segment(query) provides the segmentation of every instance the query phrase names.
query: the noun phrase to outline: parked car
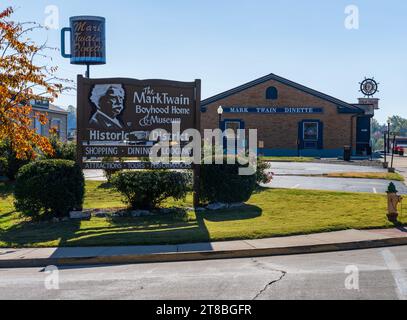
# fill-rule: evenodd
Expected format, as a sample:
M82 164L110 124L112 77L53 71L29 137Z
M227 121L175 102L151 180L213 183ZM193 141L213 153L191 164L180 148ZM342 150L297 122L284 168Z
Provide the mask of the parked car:
M394 153L400 155L400 156L404 156L405 151L404 147L400 146L396 146L394 149Z

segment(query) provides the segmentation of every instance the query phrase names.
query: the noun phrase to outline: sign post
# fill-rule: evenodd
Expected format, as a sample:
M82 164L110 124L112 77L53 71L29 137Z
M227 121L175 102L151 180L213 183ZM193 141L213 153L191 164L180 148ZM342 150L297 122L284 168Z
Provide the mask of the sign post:
M194 164L193 183L194 196L193 199L193 204L195 208L199 207L200 203L200 179L201 167L201 163L197 164L197 163ZM201 109L200 105L201 97L201 80L196 80L195 83L195 106L196 110L195 115L195 126L194 128L200 131L201 125ZM201 141L198 142L201 143Z

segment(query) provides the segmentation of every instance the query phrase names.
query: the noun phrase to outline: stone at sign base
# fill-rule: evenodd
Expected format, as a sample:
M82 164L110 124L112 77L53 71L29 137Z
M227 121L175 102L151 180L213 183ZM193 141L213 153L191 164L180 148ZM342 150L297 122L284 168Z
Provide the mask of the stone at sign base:
M232 203L231 205L230 203L228 207L231 208L239 208L245 206L245 203Z
M70 219L90 219L91 217L91 213L89 212L77 211L73 211L69 213Z
M152 213L150 211L146 210L135 210L131 212L131 216L134 217L140 217L152 215Z
M212 211L221 210L227 208L227 205L223 203L213 203L209 205L208 204L207 209Z
M212 203L206 207L207 209L213 211L225 209L232 208L239 208L244 206L246 204L242 203L233 203L229 204L221 203Z

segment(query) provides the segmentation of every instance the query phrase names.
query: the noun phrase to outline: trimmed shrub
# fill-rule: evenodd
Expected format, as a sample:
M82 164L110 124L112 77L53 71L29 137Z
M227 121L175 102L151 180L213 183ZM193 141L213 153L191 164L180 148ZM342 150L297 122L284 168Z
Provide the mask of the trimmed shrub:
M201 169L200 186L201 200L206 201L210 203L214 203L218 202L223 203L234 203L245 202L249 200L256 188L258 175L256 173L252 175L239 175L239 168L245 168L235 161L237 163L231 165L227 164L227 159L231 157L236 158L235 156L225 156L223 159L223 164L202 165Z
M52 215L60 217L68 216L71 210L82 208L85 186L84 177L81 169L73 161L63 160L43 160L28 164L20 169L15 186L15 207L25 215L30 216L37 219L44 215Z
M166 199L171 197L177 200L183 199L186 197L188 190L188 177L185 173L179 172L162 170L158 171L150 171L126 171L120 172L114 175L111 180L112 185L125 197L125 202L133 209L143 209L148 210L156 208L159 205Z

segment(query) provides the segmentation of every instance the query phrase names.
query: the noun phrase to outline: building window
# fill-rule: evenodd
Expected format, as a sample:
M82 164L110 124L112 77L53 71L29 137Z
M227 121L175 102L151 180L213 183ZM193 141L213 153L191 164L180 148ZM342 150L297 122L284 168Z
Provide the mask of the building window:
M59 119L52 119L51 122L51 129L55 130L56 134L58 138L61 138L61 120Z
M39 120L38 118L34 118L34 128L37 134L38 134L42 135L42 125Z
M319 131L319 126L318 122L304 122L303 127L303 139L304 141L313 142L318 141Z
M277 100L278 98L278 92L277 88L273 87L269 87L266 92L266 99L269 100Z

